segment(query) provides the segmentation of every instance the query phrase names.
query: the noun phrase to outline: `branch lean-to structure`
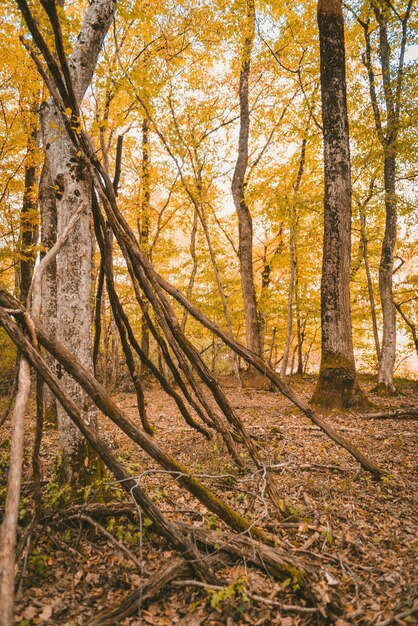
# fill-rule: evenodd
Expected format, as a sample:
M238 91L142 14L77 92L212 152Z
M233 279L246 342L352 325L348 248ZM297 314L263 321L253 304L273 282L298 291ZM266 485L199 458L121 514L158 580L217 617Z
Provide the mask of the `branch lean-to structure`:
M113 283L108 234L113 236L123 254L138 302L179 388L175 390L159 369L148 359L147 366L176 403L188 424L206 436L212 429L220 434L231 456L241 471L255 468L265 474L265 493L278 517L279 513L277 486L255 443L217 380L183 330L169 298L173 298L207 329L217 336L232 350L262 374L332 440L350 453L373 477L380 478L382 471L352 444L307 406L260 357L237 342L208 318L179 291L156 272L149 259L142 251L132 230L118 208L114 185L96 155L91 140L82 128L79 108L74 93L63 47L59 21L51 9L51 2L43 2L55 35L56 51L51 52L41 34L25 0L16 0L45 64L36 56L36 63L60 112L67 133L81 166L89 171L94 185L92 213L111 303L131 377L134 382L138 375L135 364L134 351L143 362L147 357L142 353ZM135 426L111 398L93 375L74 355L46 332L36 315L32 317L4 288L0 287L0 323L27 360L52 391L76 426L126 491L130 493L140 508L153 522L155 528L181 555L187 566L183 572L189 574L191 567L198 578L207 583L216 584L217 580L210 559L204 558L198 546L199 542L216 550L217 542L211 544L208 533L195 543L192 529L188 530L168 520L135 479L115 457L99 434L85 422L83 414L46 362L37 348L37 341L84 390L98 408L184 488L240 535L225 538L226 552L251 561L250 554L261 555L258 564L276 575L287 574L296 567L306 581L315 574L306 572L302 563L288 551L271 547L272 538L250 520L243 517L153 441L150 435ZM139 409L141 414L141 391L136 387ZM193 416L193 411L204 424L200 425ZM150 303L144 310L144 298ZM26 329L33 342L24 334ZM152 320L148 308L154 312ZM3 624L9 626L10 619Z

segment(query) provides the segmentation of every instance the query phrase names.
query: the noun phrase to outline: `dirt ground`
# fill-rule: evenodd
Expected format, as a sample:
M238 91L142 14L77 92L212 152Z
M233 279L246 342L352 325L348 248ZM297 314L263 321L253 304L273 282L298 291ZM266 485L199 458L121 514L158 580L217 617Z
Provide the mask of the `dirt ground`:
M208 442L184 423L174 403L155 385L145 391L150 420L157 429L155 440L188 467L235 508L277 536L289 552L314 564L320 576L314 583L307 580L303 590L291 579L277 581L264 572L242 562L231 562L218 574L225 582L225 589L212 589L182 581L166 587L159 596L138 605L138 614L121 622L127 626L143 624L198 626L248 624L293 626L311 624L417 624L416 565L416 510L414 502L414 481L416 474L416 421L409 419L366 420L353 411L322 413L331 423L390 474L378 484L343 450L331 441L282 397L265 389L240 388L230 379L224 380L228 396L261 450L266 464L273 465L282 508L280 521L266 506L262 477L249 463L248 473L239 475L217 436ZM44 506L47 512L38 524L31 525L33 503L30 469L34 419L28 415L28 438L22 505L16 623L22 626L35 624L82 625L105 608L114 605L175 555L143 519L140 533L139 514L131 498L108 476L72 497L56 480L57 440L55 429L47 426L42 448ZM224 529L223 525L105 418L100 418L101 430L116 456L124 463L170 519L213 529ZM418 406L418 383L403 381L398 384L402 395L385 400L371 394L372 380L362 382L378 409ZM9 432L9 423L2 426L0 457L2 507ZM133 393L117 394L118 402L135 422L139 422ZM314 378L294 378L291 384L307 400L313 391ZM107 508L107 515L94 518L94 505L99 502ZM95 525L77 516L81 511L97 521ZM130 553L123 552L115 540L123 543Z

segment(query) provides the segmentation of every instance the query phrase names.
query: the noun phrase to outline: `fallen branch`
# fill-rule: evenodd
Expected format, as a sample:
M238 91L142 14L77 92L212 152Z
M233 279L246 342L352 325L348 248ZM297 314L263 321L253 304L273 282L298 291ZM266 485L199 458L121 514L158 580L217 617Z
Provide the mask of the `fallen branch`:
M295 605L287 605L252 593L247 587L243 587L242 591L251 599L262 604L279 608L282 612L292 612L302 614L311 614L318 613L319 609L312 607L307 607ZM217 585L209 585L197 580L187 580L176 581L172 583L174 587L194 586L217 591L223 591L228 587Z
M126 434L166 470L173 473L178 482L197 498L211 511L217 515L230 526L236 530L241 531L248 530L256 537L266 541L266 534L260 530L229 506L219 497L191 475L187 468L163 450L144 432L138 429L112 400L103 387L83 365L56 340L51 339L41 324L35 320L34 322L39 341L45 348L80 385L92 399L98 408L106 415ZM46 372L49 378L52 373L38 353L33 353L32 347L7 314L0 309L0 323L15 342L28 355L33 365L43 376ZM4 291L0 286L0 305L3 299ZM61 386L57 379L59 391ZM52 392L56 393L57 385ZM13 298L7 297L17 304Z
M143 565L127 547L122 542L118 540L110 533L98 522L90 516L80 512L66 517L66 520L83 520L88 522L92 526L98 530L126 556L133 562L141 573L145 571Z
M401 624L400 620L403 620L403 618L414 615L418 613L418 605L415 605L415 606L408 610L393 616L383 621L378 622L375 626L389 626L393 623Z
M375 413L370 413L361 415L361 418L366 419L418 419L418 409L414 407L410 407L412 408L394 410L390 411L386 411Z
M24 447L24 416L30 390L30 367L26 358L22 357L20 362L18 380L18 388L12 417L10 457L6 499L3 523L1 529L0 560L1 568L0 597L1 603L0 626L14 626L15 571L16 557L16 540L22 471Z

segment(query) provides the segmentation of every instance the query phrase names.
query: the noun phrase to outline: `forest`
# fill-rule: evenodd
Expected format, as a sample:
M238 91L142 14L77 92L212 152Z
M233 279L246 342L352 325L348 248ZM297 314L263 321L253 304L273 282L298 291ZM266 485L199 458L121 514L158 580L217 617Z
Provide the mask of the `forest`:
M0 12L0 626L225 625L408 625L417 623L416 426L418 408L418 9L414 0L2 0Z

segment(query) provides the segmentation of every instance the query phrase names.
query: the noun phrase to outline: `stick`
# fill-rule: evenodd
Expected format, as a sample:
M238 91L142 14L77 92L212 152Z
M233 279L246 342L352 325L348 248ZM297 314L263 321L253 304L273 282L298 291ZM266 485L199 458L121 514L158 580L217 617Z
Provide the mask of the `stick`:
M26 358L22 357L20 363L18 381L18 388L12 418L10 460L4 518L1 531L0 562L1 566L0 603L2 610L0 614L0 626L14 626L14 605L16 532L17 534L18 514L22 473L24 442L24 416L30 390L30 367Z

